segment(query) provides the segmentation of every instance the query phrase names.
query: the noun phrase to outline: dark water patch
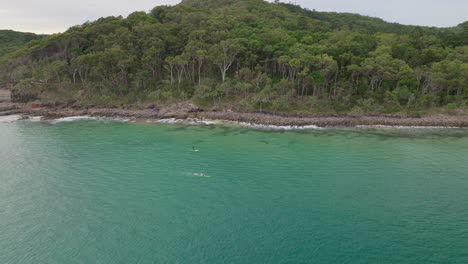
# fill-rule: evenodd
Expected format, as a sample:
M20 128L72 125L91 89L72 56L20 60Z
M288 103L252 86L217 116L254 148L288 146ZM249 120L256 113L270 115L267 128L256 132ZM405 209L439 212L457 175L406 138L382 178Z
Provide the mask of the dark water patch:
M234 129L224 128L219 130L218 130L213 133L212 134L213 137L224 137L233 135L239 132Z
M206 142L206 140L198 139L199 140L195 140L193 143L193 144L198 145Z
M168 126L168 131L175 132L184 131L190 128L189 127L188 125L165 125Z

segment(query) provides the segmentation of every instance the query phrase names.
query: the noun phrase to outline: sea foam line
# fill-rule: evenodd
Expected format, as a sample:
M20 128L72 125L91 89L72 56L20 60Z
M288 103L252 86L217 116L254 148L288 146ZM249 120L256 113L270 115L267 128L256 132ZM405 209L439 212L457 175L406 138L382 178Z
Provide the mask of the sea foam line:
M107 121L124 122L128 122L131 120L130 119L122 117L102 117L82 116L71 116L69 117L65 117L52 120L48 123L52 124L56 124L64 122L87 121Z
M167 119L162 119L156 120L157 123L166 124L178 124L197 125L214 125L220 123L219 121L207 120L187 119L183 119L169 118Z
M270 125L258 124L254 123L242 122L235 122L235 124L237 124L251 128L257 129L272 130L309 130L320 129L324 129L324 128L314 125L294 126L286 126Z
M27 120L26 118L27 121L37 122L42 121L42 118L44 117L40 116L27 116Z
M444 126L400 126L382 125L357 125L356 128L376 128L395 129L462 129L462 127Z
M64 122L70 122L81 121L85 121L98 120L98 118L89 116L69 116L71 117L66 117L55 119L50 121L50 124L56 124Z
M228 124L232 124L247 127L254 129L265 130L301 130L324 129L315 125L297 126L286 126L268 125L252 123L222 120L209 120L187 119L182 119L170 118L168 119L162 119L155 121L162 124L175 124L198 125L205 125Z
M17 121L21 119L22 118L21 115L10 115L6 116L0 116L0 123L8 123Z

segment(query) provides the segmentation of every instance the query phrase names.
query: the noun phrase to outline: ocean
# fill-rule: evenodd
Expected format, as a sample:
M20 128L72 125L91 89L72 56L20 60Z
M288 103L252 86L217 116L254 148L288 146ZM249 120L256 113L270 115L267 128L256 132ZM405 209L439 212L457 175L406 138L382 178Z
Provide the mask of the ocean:
M52 121L21 121L0 123L0 263L68 263L276 263L468 263L468 129L397 129L393 128L295 129L264 127L251 128L231 125L143 124L84 119L67 119Z

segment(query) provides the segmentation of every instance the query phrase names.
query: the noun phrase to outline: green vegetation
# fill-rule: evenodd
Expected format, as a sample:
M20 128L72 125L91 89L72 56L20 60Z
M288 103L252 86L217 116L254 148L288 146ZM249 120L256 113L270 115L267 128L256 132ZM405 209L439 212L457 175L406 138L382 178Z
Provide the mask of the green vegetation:
M0 30L0 56L14 51L20 48L30 41L38 39L45 37L44 35L38 35L31 33L27 33L17 32L10 30Z
M349 113L358 115L372 113L418 112L440 107L452 111L468 106L468 22L447 29L399 25L374 18L351 14L326 13L307 10L291 4L265 2L261 0L186 0L175 6L158 6L148 13L136 12L126 17L109 17L70 28L67 32L32 42L26 47L0 59L0 80L12 87L14 96L20 102L39 98L44 101L56 100L81 105L123 106L172 103L191 100L203 107L228 108L235 110L317 113Z

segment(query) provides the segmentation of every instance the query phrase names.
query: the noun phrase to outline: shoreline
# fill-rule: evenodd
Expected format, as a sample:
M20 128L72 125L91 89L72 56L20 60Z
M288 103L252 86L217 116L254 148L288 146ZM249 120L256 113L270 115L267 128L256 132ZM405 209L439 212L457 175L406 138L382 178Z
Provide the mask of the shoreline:
M405 127L428 128L468 128L468 116L447 116L443 115L420 117L422 118L402 117L376 116L362 116L358 117L350 116L315 116L301 117L278 115L261 113L218 112L208 111L204 111L193 105L178 105L163 109L133 109L111 108L92 108L84 109L62 108L50 108L16 107L15 109L4 111L5 115L11 114L20 115L23 117L32 116L40 116L47 120L70 117L85 116L107 119L126 120L131 122L154 123L170 123L169 119L178 120L194 121L201 123L233 123L241 125L261 127L282 127L304 129L302 128L359 127Z

